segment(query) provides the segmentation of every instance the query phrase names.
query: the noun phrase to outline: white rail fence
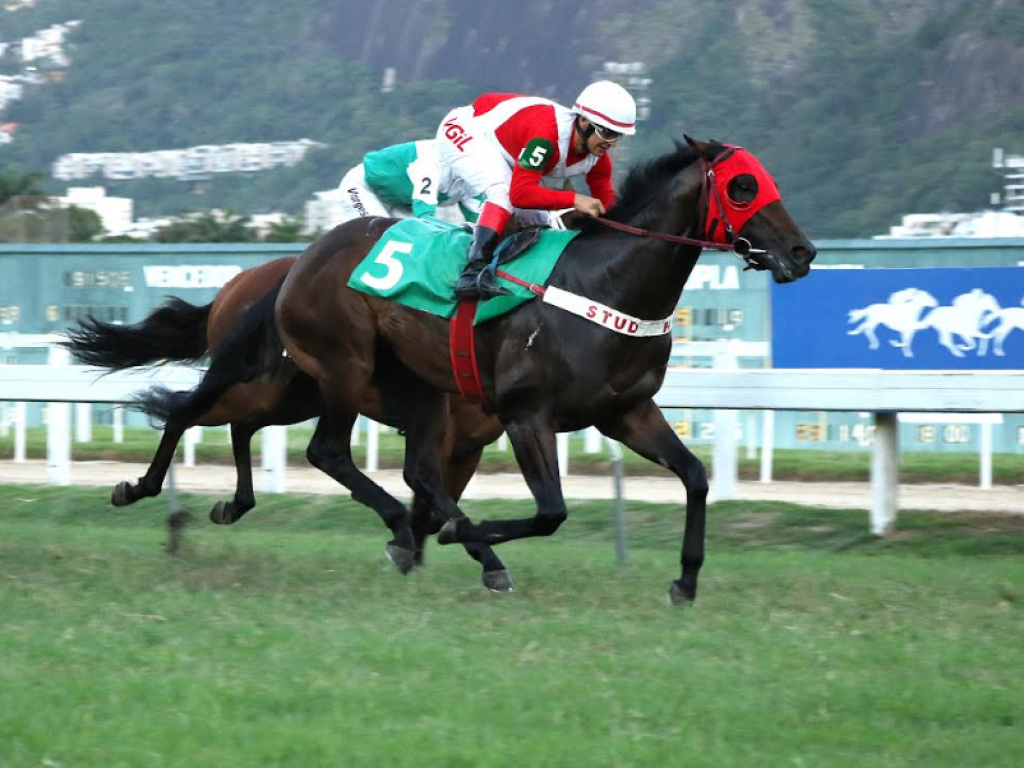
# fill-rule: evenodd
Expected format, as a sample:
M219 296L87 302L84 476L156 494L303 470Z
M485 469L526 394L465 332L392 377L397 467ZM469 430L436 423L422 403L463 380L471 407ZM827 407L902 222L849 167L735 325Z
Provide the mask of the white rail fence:
M738 444L734 437L738 410L855 411L874 413L875 433L871 471L871 530L879 535L890 531L896 519L899 453L897 419L900 413L949 413L974 415L983 426L982 485L991 484L991 423L993 414L1024 412L1024 372L905 372L866 370L807 371L760 369L721 368L672 370L656 400L662 408L700 408L716 410L716 434L712 475L714 500L734 498L736 490ZM191 368L170 366L121 372L97 378L95 369L69 365L66 351L51 346L48 365L0 365L0 401L15 402L15 462L25 458L24 402L47 402L47 446L48 480L54 484L71 484L71 405L94 403L124 404L140 390L158 384L173 389L190 389L198 382L201 372ZM286 428L272 426L263 431L263 490L278 492L286 491ZM377 469L377 426L371 423L367 433L367 470ZM762 479L770 478L771 440L765 442L762 457ZM198 431L185 440L185 462L193 463ZM568 435L560 435L559 459L564 471L568 461ZM586 450L597 450L601 444L588 434ZM83 416L78 418L79 433L85 430ZM766 435L770 430L770 419L766 419Z

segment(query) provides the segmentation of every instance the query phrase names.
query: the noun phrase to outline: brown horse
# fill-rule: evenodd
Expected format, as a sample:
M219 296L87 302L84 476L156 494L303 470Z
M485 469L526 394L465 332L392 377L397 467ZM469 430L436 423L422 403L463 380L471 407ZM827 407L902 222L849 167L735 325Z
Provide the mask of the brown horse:
M288 274L272 308L267 301L253 307L235 338L213 357L206 377L192 393L155 401L151 406L184 415L202 409L226 387L253 374L247 361L267 347L268 339L282 338L290 358L318 384L325 409L307 453L310 461L351 490L354 498L374 508L394 534L387 547L397 563L412 558L417 519L355 467L348 438L367 388L378 388L385 406L400 411L407 437L405 478L433 511L448 519L438 539L443 543L496 543L554 533L567 516L557 465L555 433L592 426L678 475L688 492L680 578L672 582L670 597L675 602L693 601L703 560L707 481L703 465L680 441L652 399L662 384L671 350L671 335L624 336L545 301L531 301L477 329L476 350L485 397L506 428L538 509L534 518L471 523L444 490L439 454L446 428L446 393L458 390L449 362L449 327L444 319L358 292L346 286L350 276L392 221L362 218L340 226L311 245ZM777 282L789 282L807 274L816 251L786 211L772 179L752 154L737 148L687 139L687 144L630 172L618 204L607 216L615 230L591 220L566 249L549 278L548 289L559 288L619 316L658 319L671 317L702 248L730 242L750 265L770 271ZM632 237L641 229L661 239Z
M194 363L209 354L215 354L246 310L280 283L296 261L296 257L284 257L243 271L231 279L209 305L197 306L173 297L138 324L126 326L109 324L89 317L68 333L67 347L80 362L114 371L169 360ZM135 482L121 481L111 493L111 504L122 507L159 494L181 436L190 426L230 426L237 481L233 499L216 503L209 516L215 524L234 524L255 506L250 446L252 436L265 426L296 423L321 415L320 396L314 381L278 353L258 378L229 387L208 410L189 422L169 418L155 456L146 473ZM458 500L476 469L484 447L498 438L504 429L496 417L484 414L479 406L456 396L450 401L449 425L442 450L445 488ZM491 589L504 592L512 586L503 564L488 548L472 548L471 554L484 566L483 582ZM379 392L370 386L362 394L360 412L377 421L387 423ZM424 508L416 517L422 524L416 529L415 561L422 564L425 538L439 526ZM425 501L415 497L413 507L420 511Z

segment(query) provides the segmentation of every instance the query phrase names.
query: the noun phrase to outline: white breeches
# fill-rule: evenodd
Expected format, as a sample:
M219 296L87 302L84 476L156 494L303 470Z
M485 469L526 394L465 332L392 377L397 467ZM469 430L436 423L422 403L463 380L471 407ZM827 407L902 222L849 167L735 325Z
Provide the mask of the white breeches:
M339 200L339 206L344 215L344 221L362 217L375 216L388 217L396 215L374 193L367 185L365 177L364 166L360 163L345 174L338 188Z

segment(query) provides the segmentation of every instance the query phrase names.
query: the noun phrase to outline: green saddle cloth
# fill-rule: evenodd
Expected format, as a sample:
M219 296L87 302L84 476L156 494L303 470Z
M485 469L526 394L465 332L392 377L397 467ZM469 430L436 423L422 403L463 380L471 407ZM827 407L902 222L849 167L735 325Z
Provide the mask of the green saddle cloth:
M389 229L351 275L348 287L446 318L453 317L457 308L454 286L466 263L473 236L462 226L430 218L401 220ZM528 283L543 285L566 246L579 232L570 230L542 230L538 242L501 269ZM499 277L498 282L513 294L483 300L478 307L474 324L479 324L499 316L536 297L526 288Z

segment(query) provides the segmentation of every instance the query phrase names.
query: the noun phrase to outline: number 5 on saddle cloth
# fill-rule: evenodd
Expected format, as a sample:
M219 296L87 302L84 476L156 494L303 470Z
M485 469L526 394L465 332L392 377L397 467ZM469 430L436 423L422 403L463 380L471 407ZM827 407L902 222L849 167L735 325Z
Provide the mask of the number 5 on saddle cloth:
M472 237L462 226L430 218L402 220L391 227L353 272L348 282L350 288L450 319L458 308L453 288L463 268ZM561 253L578 232L565 230L523 230L503 241L496 251L496 258L502 263L502 269L527 284L544 285ZM525 302L538 297L526 287L506 280L502 284L513 293L488 299L479 304L474 322L474 326L504 314Z

